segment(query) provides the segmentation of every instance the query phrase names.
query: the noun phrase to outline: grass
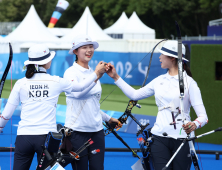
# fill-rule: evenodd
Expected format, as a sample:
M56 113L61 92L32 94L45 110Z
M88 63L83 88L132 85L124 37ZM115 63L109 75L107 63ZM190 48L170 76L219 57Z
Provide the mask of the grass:
M127 106L129 99L123 93L116 85L104 84L102 84L102 94L100 102L102 102L101 107L101 109L106 110L110 110L124 112ZM155 116L157 115L158 109L155 103L155 99L153 95L152 97L147 98L139 101L137 102L143 107L139 109L136 107L133 108L132 113L146 115L150 115ZM11 90L11 82L10 80L6 80L1 97L4 98L8 98L10 94ZM66 105L66 98L65 93L61 93L59 97L58 104ZM141 87L139 86L131 86L135 88L135 89L139 89ZM16 81L17 80L12 80L12 85L14 85Z

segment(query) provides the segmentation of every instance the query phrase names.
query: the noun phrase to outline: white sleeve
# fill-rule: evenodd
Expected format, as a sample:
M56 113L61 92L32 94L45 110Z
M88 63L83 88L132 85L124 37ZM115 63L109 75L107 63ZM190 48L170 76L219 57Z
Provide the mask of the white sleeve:
M199 105L203 104L203 103L200 90L196 82L194 81L192 81L190 85L189 90L190 102L192 106Z
M94 81L92 84L81 92L72 92L73 97L78 98L80 98L88 93L96 84Z
M202 127L206 124L208 123L208 119L205 108L203 104L199 105L197 105L193 106L194 109L197 115L197 117L193 122L196 124L197 128L197 129Z
M3 111L2 115L0 115L0 132L2 131L8 121L12 116L17 106L18 105L14 105L8 102L7 103Z
M18 104L19 106L20 100L20 86L21 88L20 80L18 80L15 84L12 90L8 99L8 102L12 104L17 106Z
M189 88L190 102L196 113L197 117L198 118L193 121L196 124L197 128L203 127L204 125L208 123L208 119L205 108L203 104L203 103L200 90L196 82L194 81L192 81Z
M61 79L60 83L63 91L68 93L73 92L80 92L90 87L95 86L96 83L94 82L97 78L97 76L95 72L93 72L90 76L86 77L88 78L80 82L72 81L71 83L69 80L62 78Z
M150 82L150 83L143 87L137 90L136 90L129 85L120 77L115 83L123 92L129 99L134 100L139 100L144 99L153 95L154 95L154 90L152 86L153 86L153 81Z
M106 122L108 122L110 119L112 117L108 115L101 110L100 109L100 113L102 116L102 120Z

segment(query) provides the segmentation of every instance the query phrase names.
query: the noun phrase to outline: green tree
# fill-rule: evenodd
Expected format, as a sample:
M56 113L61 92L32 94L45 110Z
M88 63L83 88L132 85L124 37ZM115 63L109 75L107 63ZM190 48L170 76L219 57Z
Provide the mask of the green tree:
M102 29L104 29L112 25L120 16L123 11L125 11L129 18L134 11L135 11L144 24L156 31L156 38L171 38L171 35L177 36L174 23L175 20L179 22L181 28L182 36L186 35L190 36L207 35L207 28L209 21L220 18L219 5L221 0L160 0L117 0L68 0L70 4L67 10L63 14L58 22L57 21L56 27L67 27L72 28L79 20L86 6L90 8L93 16ZM0 3L0 22L22 21L33 3L40 17L47 27L58 0L13 0L2 0Z

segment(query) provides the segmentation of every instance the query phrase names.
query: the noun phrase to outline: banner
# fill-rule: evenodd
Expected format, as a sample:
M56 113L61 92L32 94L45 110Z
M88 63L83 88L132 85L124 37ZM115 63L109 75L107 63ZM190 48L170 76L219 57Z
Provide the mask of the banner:
M149 63L150 58L150 54L144 53L131 53L109 52L99 52L95 51L93 57L89 63L89 66L94 70L98 63L101 61L109 62L114 65L118 73L128 84L133 85L137 85L141 86L145 78L147 71ZM75 55L68 54L68 50L58 50L52 62L51 67L47 72L52 75L56 75L62 77L66 69L73 65L73 63L75 60ZM19 79L25 77L25 72L22 72L22 68L24 65L24 61L28 59L28 53L19 53L14 55L12 63L12 79ZM162 74L164 74L168 71L166 69L162 69L159 60L160 53L154 53L152 61L149 75L147 81L147 83ZM1 77L7 64L9 54L0 54L1 61L0 62L0 75ZM114 84L114 80L110 78L107 74L103 74L105 75L100 79L101 83L106 84ZM10 70L7 79L11 79L11 74Z

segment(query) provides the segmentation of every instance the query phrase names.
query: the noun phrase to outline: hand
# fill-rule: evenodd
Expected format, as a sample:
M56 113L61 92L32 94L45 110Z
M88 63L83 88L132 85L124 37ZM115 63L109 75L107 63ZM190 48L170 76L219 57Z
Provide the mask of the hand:
M115 65L113 65L110 63L108 63L109 70L106 72L108 75L116 81L119 79L119 75L118 75L114 66Z
M117 123L116 127L114 128L121 128L122 127L122 123L117 119L111 117L108 123L110 124L113 123Z
M193 131L197 128L195 123L193 122L189 122L185 125L182 125L183 128L187 134L191 133Z
M106 71L108 71L109 67L110 66L106 65L108 64L102 61L100 61L96 67L95 71L93 71L97 74L97 78L96 81L101 78Z

